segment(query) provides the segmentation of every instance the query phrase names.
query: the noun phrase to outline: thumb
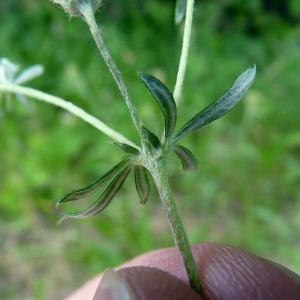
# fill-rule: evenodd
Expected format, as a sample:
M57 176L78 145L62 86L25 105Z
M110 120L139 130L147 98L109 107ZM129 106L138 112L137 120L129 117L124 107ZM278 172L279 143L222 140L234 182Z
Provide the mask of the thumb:
M203 300L196 291L192 289L182 281L176 277L166 272L156 268L139 266L137 267L130 267L121 269L117 272L111 269L106 270L98 287L93 300L152 300L160 299L169 300L180 299L199 300Z
M257 256L245 250L239 248L217 243L204 243L192 246L192 250L194 255L203 287L205 299L214 300L231 300L246 299L276 300L280 299L291 300L300 299L300 281L298 276L284 268ZM149 265L152 267L135 267L120 269L119 274L128 286L134 297L128 299L200 299L199 295L194 295L188 296L188 292L194 293L194 290L188 288L187 280L183 274L179 255L175 248L169 248L144 255L131 262L131 266L138 265ZM93 299L110 299L105 297L97 298ZM96 291L102 294L103 290ZM119 299L127 299L125 298L119 297ZM117 288L117 284L113 287Z

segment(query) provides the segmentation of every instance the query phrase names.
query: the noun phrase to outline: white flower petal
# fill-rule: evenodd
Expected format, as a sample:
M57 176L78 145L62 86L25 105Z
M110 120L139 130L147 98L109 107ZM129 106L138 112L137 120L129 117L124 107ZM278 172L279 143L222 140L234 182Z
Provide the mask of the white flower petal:
M41 65L34 65L24 70L14 81L15 84L21 84L30 80L36 77L41 75L44 71L44 67Z
M6 58L1 58L0 61L0 83L8 82L9 83L13 83L15 75L19 71L19 67L18 65L13 63Z
M17 99L26 107L28 108L29 106L28 100L27 99L24 95L20 94L16 94Z

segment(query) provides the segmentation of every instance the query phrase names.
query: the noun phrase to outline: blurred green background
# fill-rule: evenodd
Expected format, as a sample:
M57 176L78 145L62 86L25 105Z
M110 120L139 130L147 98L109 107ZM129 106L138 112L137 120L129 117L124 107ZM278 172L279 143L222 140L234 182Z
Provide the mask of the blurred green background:
M184 174L177 158L170 157L169 172L177 203L191 243L208 241L227 243L242 247L264 257L274 260L300 272L300 75L300 8L298 0L206 1L196 1L190 56L183 98L179 110L179 126L224 92L245 69L256 62L258 70L255 83L242 102L228 115L184 139L182 143L193 151L199 160L199 171ZM31 100L28 110L15 100L12 111L6 113L0 120L0 252L0 299L61 299L88 279L108 267L112 267L146 251L174 245L161 203L153 187L147 206L140 205L132 177L127 180L120 193L103 213L90 219L67 222L57 227L56 222L63 211L80 209L75 204L55 211L55 202L67 192L91 183L119 161L123 153L108 142L108 138L80 120L57 108ZM124 103L95 46L87 27L80 18L69 20L63 11L47 1L11 0L0 2L0 57L7 57L24 68L39 63L45 65L45 74L28 85L72 101L132 139L138 141L137 136ZM136 75L137 70L153 74L165 82L170 88L174 86L181 44L182 27L174 27L174 1L150 0L115 0L105 4L96 17L103 27L104 38L122 73L140 113L147 126L154 131L161 130L163 124L158 108Z

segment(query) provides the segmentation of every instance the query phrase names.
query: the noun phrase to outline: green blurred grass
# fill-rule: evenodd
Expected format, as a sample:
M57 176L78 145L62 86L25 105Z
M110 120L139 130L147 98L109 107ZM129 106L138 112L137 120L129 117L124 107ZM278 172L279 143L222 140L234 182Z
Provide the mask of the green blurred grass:
M288 15L273 8L265 8L256 0L240 8L237 1L229 1L222 5L217 1L202 1L196 4L195 21L184 97L179 109L179 126L210 102L218 98L249 65L257 63L258 71L255 83L240 105L226 116L182 141L191 148L199 160L199 172L183 173L176 158L170 157L169 174L179 208L191 243L207 241L222 242L243 247L260 255L284 264L300 273L299 243L300 207L300 140L299 121L300 101L299 12L293 1L288 1ZM0 134L1 163L0 168L0 246L1 250L0 275L0 298L60 299L90 277L145 251L160 247L173 246L173 241L160 202L154 189L146 206L140 206L132 178L127 181L119 195L102 214L91 219L69 222L57 227L56 222L62 211L56 211L54 207L57 200L68 191L85 185L99 177L121 158L122 153L111 144L107 138L89 126L60 110L31 100L30 109L26 109L16 102L13 110L1 119ZM9 58L25 67L37 63L44 64L46 71L44 76L30 83L34 87L69 99L136 141L137 136L123 100L102 61L84 23L79 19L68 20L65 14L48 1L35 2L13 0L0 3L0 56ZM173 1L128 1L108 2L96 17L103 25L105 39L122 72L145 123L154 131L162 129L162 122L158 109L137 77L136 70L148 72L160 77L170 88L174 85L180 50L181 30L173 26Z

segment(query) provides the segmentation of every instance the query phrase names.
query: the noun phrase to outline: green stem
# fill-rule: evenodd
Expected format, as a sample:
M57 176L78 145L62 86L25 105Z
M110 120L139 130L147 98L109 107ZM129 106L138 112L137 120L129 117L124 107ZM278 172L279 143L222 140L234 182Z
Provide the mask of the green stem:
M190 285L193 288L201 295L203 295L203 291L194 258L192 254L188 239L185 232L182 222L173 197L166 171L166 162L165 158L161 158L152 164L149 169L153 177L161 199L164 208L171 228L176 245L180 253L182 259L189 279Z
M114 130L98 119L84 111L84 110L78 107L71 102L66 101L63 99L31 88L10 84L0 84L0 92L7 93L22 94L22 95L34 98L40 101L46 102L51 104L62 108L85 121L105 134L110 137L115 141L127 144L139 150L141 149L135 144L122 135L118 132Z
M181 54L179 66L177 76L176 82L174 90L174 99L177 105L178 105L181 99L183 87L184 80L185 76L188 57L188 53L190 44L191 31L192 27L193 14L194 0L187 0L186 16L184 28L183 41Z
M91 6L86 6L86 9L83 10L83 15L86 22L90 28L91 33L102 56L105 62L114 78L123 97L124 98L138 133L142 136L142 123L135 106L132 100L126 85L125 84L121 74L110 54L102 38L101 32L100 28L96 22L93 11Z

